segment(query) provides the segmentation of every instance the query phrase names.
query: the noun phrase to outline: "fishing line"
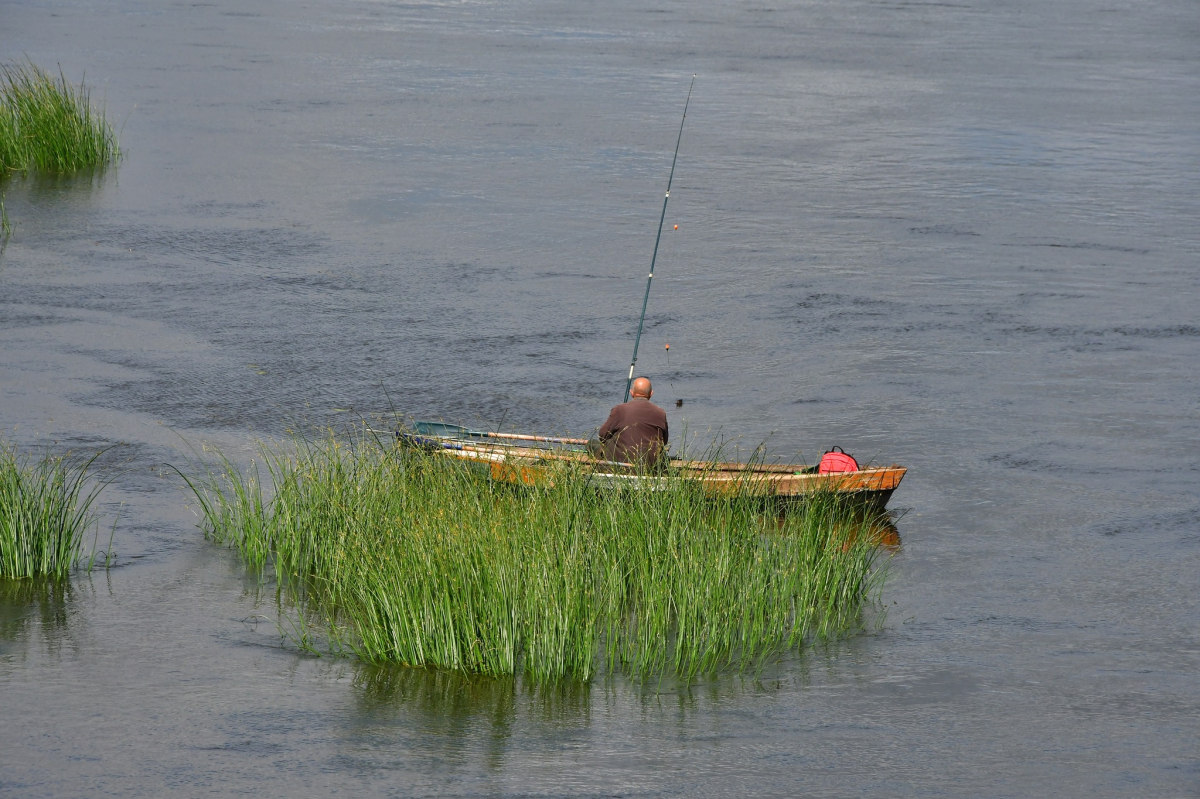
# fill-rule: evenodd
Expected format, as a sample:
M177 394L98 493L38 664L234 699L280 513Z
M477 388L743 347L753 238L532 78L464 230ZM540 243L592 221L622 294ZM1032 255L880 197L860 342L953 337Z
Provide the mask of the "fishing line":
M666 378L674 396L676 395L675 403L677 407L682 407L683 403L683 400L677 396L678 392L674 385L673 380L671 376L670 369L669 355L670 351L670 344L666 342L665 347L666 361L667 367Z
M677 390L674 385L670 370L670 344L666 341L664 350L666 359L667 370L665 376L672 393L675 397L676 407L682 407L682 399L679 399ZM668 234L667 242L664 245L664 259L667 263L671 263L671 257L677 248L674 245L677 236L673 234L678 233L679 225L676 223Z

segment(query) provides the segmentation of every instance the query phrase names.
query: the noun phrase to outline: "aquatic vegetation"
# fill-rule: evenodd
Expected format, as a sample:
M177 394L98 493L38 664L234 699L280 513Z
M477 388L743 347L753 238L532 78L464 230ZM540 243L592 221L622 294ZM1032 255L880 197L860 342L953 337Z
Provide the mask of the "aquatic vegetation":
M89 470L100 453L90 456L57 456L47 453L36 460L19 454L13 446L0 441L0 578L25 578L39 576L64 576L81 561L84 533L96 521L91 508L102 486L90 480Z
M804 509L780 517L761 499L735 492L715 500L704 496L693 480L669 479L663 490L599 489L578 466L565 465L541 486L518 487L495 483L467 463L360 434L261 445L261 463L243 471L221 455L201 479L188 478L207 537L232 547L266 579L273 571L281 599L330 633L331 640L369 662L395 662L493 675L524 673L540 682L618 671L643 676L751 668L766 657L810 640L847 634L862 628L864 610L884 576L868 532L872 523L831 496L814 496Z
M61 72L57 78L31 63L0 65L0 173L31 168L55 172L71 172L86 167L103 165L117 158L119 151L116 135L101 109L97 109L91 104L89 91L82 82L77 86L70 84Z

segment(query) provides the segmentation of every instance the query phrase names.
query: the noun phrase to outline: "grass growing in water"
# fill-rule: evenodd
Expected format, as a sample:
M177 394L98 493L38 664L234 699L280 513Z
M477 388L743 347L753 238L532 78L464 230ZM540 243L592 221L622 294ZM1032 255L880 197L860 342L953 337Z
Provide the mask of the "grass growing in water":
M541 682L567 677L586 679L598 671L622 671L644 677L668 672L688 676L725 668L745 668L814 637L836 636L860 629L863 608L883 578L866 534L867 524L831 496L817 496L802 510L780 520L749 495L707 499L692 480L674 479L661 491L599 490L583 469L564 467L548 485L520 489L492 482L463 462L362 437L328 437L260 448L269 491L258 468L242 471L223 457L204 479L188 481L197 498L206 535L237 550L253 569L273 569L284 597L300 603L302 613L327 625L335 638L367 661L404 663L496 675L524 672Z
M84 533L95 522L91 507L103 485L90 483L88 471L100 453L89 457L44 455L36 461L27 456L21 456L14 447L0 441L0 578L24 578L42 576L64 577L81 559Z
M0 66L0 173L31 168L57 172L71 172L85 167L103 165L115 159L119 153L116 135L103 113L92 106L88 89L82 83L78 86L69 83L61 72L57 78L31 63Z

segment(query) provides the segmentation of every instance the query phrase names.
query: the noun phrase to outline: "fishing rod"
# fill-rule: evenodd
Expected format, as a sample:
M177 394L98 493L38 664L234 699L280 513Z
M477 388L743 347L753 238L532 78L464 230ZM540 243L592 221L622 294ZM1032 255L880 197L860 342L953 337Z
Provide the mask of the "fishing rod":
M643 328L655 263L659 246L668 201L683 130L686 119L686 114L696 75L694 74L689 88L679 132L661 215L643 302L643 306L639 323L623 401L628 403L637 359L637 355Z

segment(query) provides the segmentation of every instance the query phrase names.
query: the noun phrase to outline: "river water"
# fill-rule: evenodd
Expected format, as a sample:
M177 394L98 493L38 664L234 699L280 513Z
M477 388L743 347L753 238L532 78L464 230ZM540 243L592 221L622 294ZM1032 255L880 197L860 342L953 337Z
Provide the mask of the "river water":
M0 2L0 58L28 58L87 80L120 128L125 159L102 175L0 181L15 234L0 256L0 430L22 447L93 448L113 442L102 539L115 522L116 565L58 590L6 587L0 599L0 794L16 796L380 795L1179 796L1200 794L1200 373L1197 258L1200 252L1200 16L1191 0L679 2L167 2ZM589 431L620 398L680 113L692 73L697 73L639 360L668 410L673 436L814 461L829 446L911 469L892 505L904 510L880 630L786 659L756 677L717 675L688 686L610 679L537 693L522 685L307 656L281 639L273 611L229 553L204 542L168 463L187 468L190 445L214 444L247 461L255 438L386 410L512 430Z

